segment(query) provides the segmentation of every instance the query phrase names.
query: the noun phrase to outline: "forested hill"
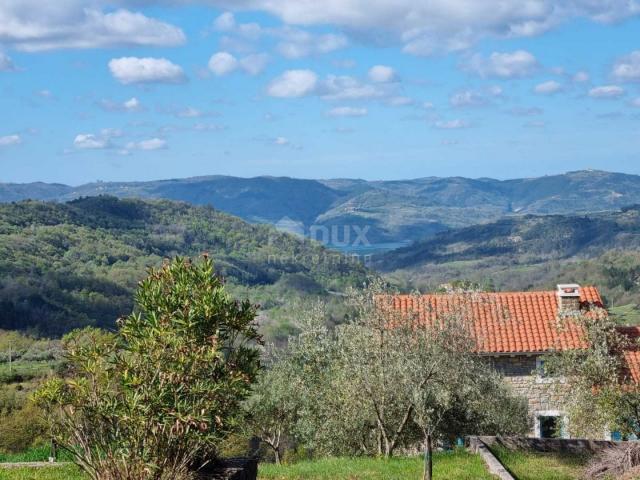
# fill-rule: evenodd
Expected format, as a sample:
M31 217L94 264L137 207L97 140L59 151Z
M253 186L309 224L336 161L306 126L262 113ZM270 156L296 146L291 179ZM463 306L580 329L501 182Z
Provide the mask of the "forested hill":
M76 186L43 183L21 184L0 183L0 202L32 199L66 201L83 196L106 194L123 197L172 199L202 205L209 205L252 222L277 223L285 217L307 225L369 227L367 237L370 242L402 242L420 239L437 232L496 220L505 216L531 214L569 214L616 210L626 206L640 203L640 176L609 172L585 170L535 178L506 180L432 177L392 181L373 181L342 179L332 180L311 180L282 177L266 177L246 178L215 176L140 182L99 182Z
M164 200L146 201L103 196L78 199L67 203L51 203L28 201L0 205L0 329L33 329L45 335L57 335L83 325L112 326L117 317L131 311L133 291L148 267L161 265L163 258L179 255L194 257L206 252L212 255L218 269L226 278L231 287L245 294L256 290L258 300L271 297L269 292L285 292L321 294L363 281L366 272L360 264L341 259L317 244L278 232L270 226L251 224L208 207L198 207Z
M444 263L488 259L516 264L542 262L578 256L584 258L596 256L612 249L640 249L640 207L629 207L620 211L580 216L567 216L559 215L537 216L531 215L505 218L496 222L441 232L434 236L388 253L379 259L377 267L386 271L407 268L416 269L426 263Z

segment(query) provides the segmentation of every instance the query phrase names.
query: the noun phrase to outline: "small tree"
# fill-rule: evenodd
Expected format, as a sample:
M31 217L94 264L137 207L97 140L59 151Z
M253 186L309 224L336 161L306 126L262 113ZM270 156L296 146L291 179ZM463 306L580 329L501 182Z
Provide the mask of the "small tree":
M256 308L247 302L238 302L229 297L209 258L205 256L202 262L195 264L185 259L178 259L152 270L136 291L136 312L118 321L118 334L110 339L91 331L78 332L66 340L66 357L69 367L69 377L48 382L37 394L37 399L48 411L53 435L57 442L72 453L75 461L94 480L182 479L191 477L190 471L204 465L215 452L217 443L235 428L241 405L259 368L258 353L252 344L260 340L254 325Z
M276 464L281 464L281 450L283 443L293 430L298 416L298 409L300 400L295 394L297 379L289 359L284 356L285 352L280 352L272 348L267 355L268 364L254 385L251 396L246 403L247 419L251 433L255 435L272 450Z

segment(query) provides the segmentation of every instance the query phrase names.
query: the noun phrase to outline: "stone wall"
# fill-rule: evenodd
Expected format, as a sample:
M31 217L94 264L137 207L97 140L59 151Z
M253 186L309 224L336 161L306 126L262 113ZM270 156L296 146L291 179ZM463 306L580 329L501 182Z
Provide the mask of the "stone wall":
M526 398L528 402L530 419L532 428L531 433L534 437L538 434L535 419L536 414L542 412L557 412L561 414L564 410L565 399L568 393L568 386L553 379L539 377L536 368L536 355L522 355L510 356L487 357L487 359L497 371L503 375L505 381L512 386L516 393Z

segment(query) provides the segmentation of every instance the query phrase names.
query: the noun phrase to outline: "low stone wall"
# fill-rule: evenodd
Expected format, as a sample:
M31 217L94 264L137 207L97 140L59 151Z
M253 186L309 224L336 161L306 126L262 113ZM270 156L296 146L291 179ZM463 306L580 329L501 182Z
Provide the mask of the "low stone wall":
M223 459L208 467L203 469L198 472L198 478L205 480L257 480L258 463L256 458L230 458L228 459Z
M478 436L478 439L488 446L499 445L512 450L528 450L542 452L563 452L579 454L587 453L591 454L599 452L603 450L625 444L625 442L606 441L602 440L574 439L513 437Z

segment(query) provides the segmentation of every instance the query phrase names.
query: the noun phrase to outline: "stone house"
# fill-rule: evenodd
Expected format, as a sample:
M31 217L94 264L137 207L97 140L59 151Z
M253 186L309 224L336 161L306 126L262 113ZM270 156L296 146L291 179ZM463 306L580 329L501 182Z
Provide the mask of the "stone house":
M565 399L571 388L561 380L545 377L542 369L544 355L554 351L584 347L580 327L569 320L571 314L604 308L598 288L571 284L557 286L556 291L510 292L448 293L413 296L409 295L397 295L392 298L392 309L411 315L419 322L431 323L443 313L455 311L472 321L468 324L478 346L478 354L486 358L502 375L515 391L527 399L532 428L531 437L552 437L559 429L561 435L567 437L567 431L561 431L567 420L564 407ZM640 366L640 353L629 352L627 359L634 377L640 379Z

